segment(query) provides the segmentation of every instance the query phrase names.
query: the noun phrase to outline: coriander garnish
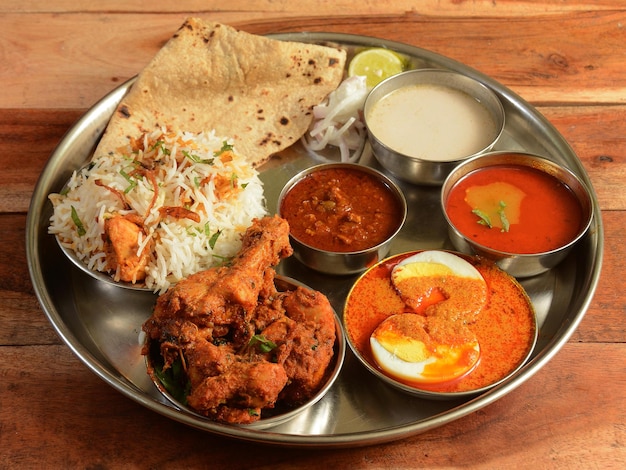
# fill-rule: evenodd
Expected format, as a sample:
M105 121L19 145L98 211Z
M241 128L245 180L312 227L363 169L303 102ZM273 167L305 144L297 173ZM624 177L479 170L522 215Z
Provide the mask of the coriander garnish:
M191 153L185 150L182 150L182 154L187 158L188 158L194 162L194 163L198 163L209 164L209 165L213 164L214 160L213 158L207 159L203 159L197 155Z
M77 232L79 236L83 236L87 233L82 222L79 217L77 212L74 206L72 204L71 209L71 215L72 221L73 221L77 228Z
M218 230L213 234L209 240L209 245L211 249L214 249L217 240L221 234L221 230Z
M255 335L250 339L249 346L256 347L262 352L266 354L278 346L272 341L266 338L262 335Z
M169 149L165 147L165 142L161 140L157 140L150 150L155 150L160 149L163 154L166 155L170 155L170 153L171 153Z
M223 141L223 142L222 146L220 150L215 152L214 153L215 156L218 156L225 152L230 151L232 151L234 147L226 141Z
M129 184L129 186L124 190L124 194L126 194L136 187L138 183L136 178L134 178L123 170L122 168L119 172L121 176L123 176Z
M497 211L499 218L502 232L509 232L510 224L507 217L505 212L506 204L502 199L499 203L499 207ZM477 220L477 223L488 227L489 228L493 228L490 216L485 212L477 208L472 210L472 213L478 216L479 220Z
M479 209L475 209L471 212L479 217L478 224L484 225L490 228L492 228L492 223L491 225L490 217L484 212Z
M510 225L505 213L505 209L506 205L504 201L500 201L499 204L498 214L499 214L502 227L501 231L504 232L508 232L509 230Z

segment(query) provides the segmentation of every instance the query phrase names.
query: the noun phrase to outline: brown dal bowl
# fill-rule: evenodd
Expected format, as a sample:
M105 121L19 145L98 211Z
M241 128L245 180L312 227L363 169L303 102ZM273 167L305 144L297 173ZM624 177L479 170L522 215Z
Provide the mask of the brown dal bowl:
M375 169L354 163L325 163L305 169L289 180L280 193L278 200L277 213L288 221L291 227L290 236L295 258L308 267L322 273L336 275L348 275L362 272L388 255L392 241L400 231L406 219L407 213L407 202L401 189L389 178ZM329 197L328 194L315 196L318 203L317 208L336 205L330 211L340 207L338 200L343 198L344 192L348 190L365 199L360 201L353 200L351 193L347 198L352 208L346 211L363 218L373 216L374 212L395 218L387 224L384 233L377 231L378 239L352 250L351 245L344 245L339 250L321 243L329 243L329 237L337 238L339 231L330 227L323 236L316 232L305 239L306 234L299 235L296 225L300 224L306 217L319 217L314 213L310 213L308 206L313 198L309 197L303 199L295 196L295 188L305 183L313 185L320 189L320 185L312 184L332 172L340 175L336 180L340 185L340 191L343 195ZM365 181L373 183L378 189L382 200L367 197L364 188ZM296 214L288 206L291 197L300 212ZM371 233L364 229L368 237ZM345 226L353 225L350 221Z
M417 69L400 73L381 82L369 93L364 106L364 119L374 156L385 169L398 178L413 184L430 185L440 185L455 166L464 160L490 150L495 144L504 130L505 116L503 105L495 92L479 81L457 72L434 69ZM399 91L416 88L425 89L431 87L439 91L433 94L434 98L426 100L421 95L414 103L401 99L402 106L388 111L384 122L393 123L393 127L400 128L400 122L411 126L403 134L404 138L398 141L401 136L391 139L373 116L381 102ZM449 113L443 109L454 110L458 107L446 108L445 103L449 102L442 90L463 98L481 115L480 119L471 115L463 118L461 112ZM443 150L445 146L462 140L470 129L475 133L474 142L466 141L466 145ZM419 113L415 119L415 111L418 107ZM415 106L404 108L410 103Z
M485 154L471 159L459 165L451 172L442 185L441 198L441 207L448 226L448 235L455 249L463 253L480 255L492 260L501 268L516 278L525 278L541 274L557 266L570 252L576 244L588 231L594 214L590 189L576 175L565 167L543 157L521 152L498 151ZM580 221L571 233L567 240L551 249L521 253L514 250L502 250L481 242L474 236L468 235L467 230L461 230L454 222L448 212L447 206L452 188L473 172L494 167L510 165L518 166L539 171L554 178L571 191L580 208ZM541 234L545 226L539 223L534 225L537 234Z

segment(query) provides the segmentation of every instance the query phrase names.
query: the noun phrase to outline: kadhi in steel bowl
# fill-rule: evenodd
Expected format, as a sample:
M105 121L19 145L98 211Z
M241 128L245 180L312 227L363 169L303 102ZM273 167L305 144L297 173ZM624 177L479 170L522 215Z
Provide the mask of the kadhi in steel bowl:
M489 150L494 146L504 129L505 115L503 106L496 93L482 82L457 72L437 69L417 69L400 73L381 82L369 93L364 106L364 120L374 156L383 167L395 176L410 183L428 185L440 185L451 170L461 161Z

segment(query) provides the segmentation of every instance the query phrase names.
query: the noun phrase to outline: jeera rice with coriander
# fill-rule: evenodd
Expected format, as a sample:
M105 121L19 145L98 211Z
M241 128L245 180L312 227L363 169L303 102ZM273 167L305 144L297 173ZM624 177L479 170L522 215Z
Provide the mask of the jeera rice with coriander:
M64 247L72 251L89 269L110 273L115 281L142 283L151 290L163 292L171 285L191 274L227 262L241 248L241 235L254 219L267 215L262 183L257 172L244 157L239 155L227 139L210 132L195 134L183 132L173 133L160 129L115 152L104 155L96 155L86 167L74 172L62 192L49 195L54 208L49 229Z

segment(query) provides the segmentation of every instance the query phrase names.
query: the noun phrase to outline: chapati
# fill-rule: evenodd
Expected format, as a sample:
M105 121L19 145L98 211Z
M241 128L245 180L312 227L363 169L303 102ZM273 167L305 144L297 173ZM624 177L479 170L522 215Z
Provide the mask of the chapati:
M218 134L231 138L238 153L246 157L252 165L259 166L274 154L298 141L310 125L312 118L312 107L320 103L342 81L346 57L345 50L313 44L277 40L244 32L222 24L190 17L139 74L134 84L118 105L96 149L95 156L111 153L159 127L174 131L200 132L213 130Z

